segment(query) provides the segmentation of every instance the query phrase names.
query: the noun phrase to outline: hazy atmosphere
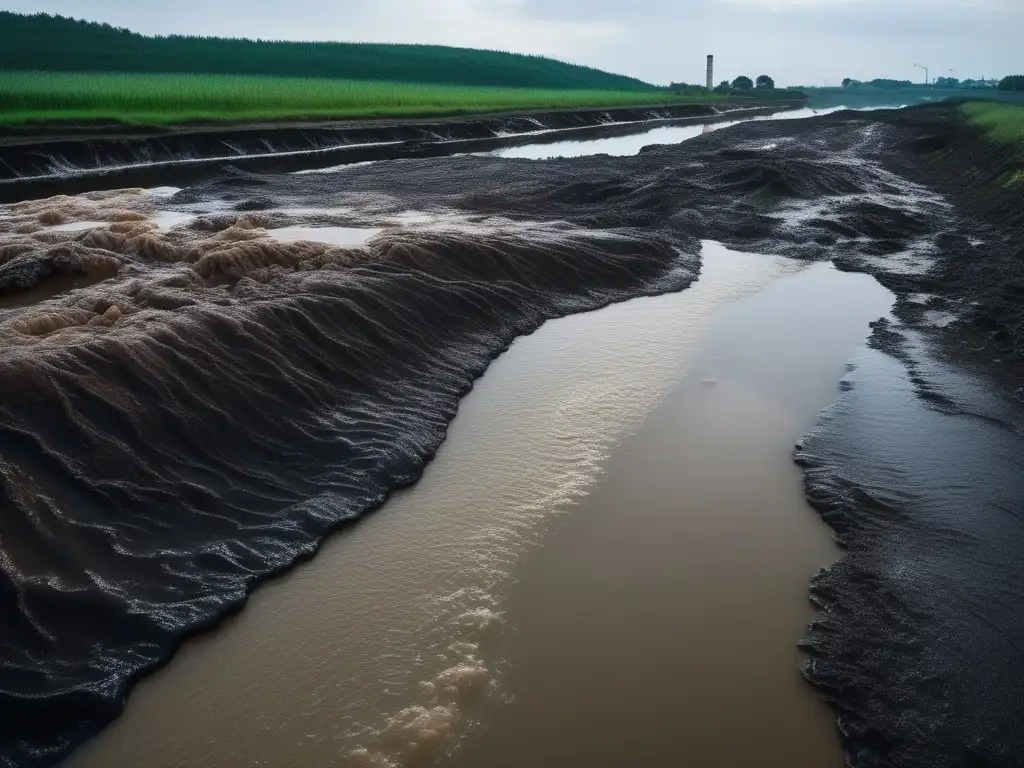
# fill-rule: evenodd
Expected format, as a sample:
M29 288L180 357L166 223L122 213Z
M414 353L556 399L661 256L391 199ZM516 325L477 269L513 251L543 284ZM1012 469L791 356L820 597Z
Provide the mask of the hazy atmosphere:
M914 61L930 66L933 76L947 75L952 68L960 78L1000 77L1019 67L1017 37L1024 26L1024 5L1017 0L679 0L438 0L429 4L413 0L384 0L371 4L349 0L296 0L283 4L274 2L182 0L174 3L140 3L129 0L52 0L16 0L3 3L3 10L52 13L106 22L150 34L185 34L258 37L268 39L415 42L489 48L543 54L662 83L672 81L703 82L703 53L717 54L721 78L770 72L781 85L804 84L837 85L844 77L922 79Z

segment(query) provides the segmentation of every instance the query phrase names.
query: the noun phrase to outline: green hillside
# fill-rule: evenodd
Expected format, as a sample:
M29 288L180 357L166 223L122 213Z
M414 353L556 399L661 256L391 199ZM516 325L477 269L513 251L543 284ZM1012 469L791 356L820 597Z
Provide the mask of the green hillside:
M312 43L256 41L241 39L172 36L149 37L107 25L42 14L26 15L0 11L0 70L86 72L173 73L332 78L353 80L549 89L595 89L625 91L651 90L652 86L640 80L537 56L439 46L353 43Z

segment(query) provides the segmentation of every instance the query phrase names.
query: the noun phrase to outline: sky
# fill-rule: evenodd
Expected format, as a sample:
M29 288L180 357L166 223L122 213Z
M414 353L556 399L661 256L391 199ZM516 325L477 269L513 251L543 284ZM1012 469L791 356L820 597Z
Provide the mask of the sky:
M784 85L838 85L843 78L870 79L876 77L921 80L924 74L913 63L929 66L932 76L995 77L1024 72L1019 39L1024 26L1024 0L371 0L21 0L0 0L0 9L22 12L46 12L106 22L148 34L176 33L278 39L434 43L540 54L634 76L657 84L680 81L703 84L706 54L716 55L716 81L768 74Z

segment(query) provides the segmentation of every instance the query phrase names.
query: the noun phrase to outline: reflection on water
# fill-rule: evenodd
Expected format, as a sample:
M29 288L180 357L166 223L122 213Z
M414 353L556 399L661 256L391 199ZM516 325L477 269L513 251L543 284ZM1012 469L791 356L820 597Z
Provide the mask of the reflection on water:
M383 230L379 228L361 228L336 226L328 227L304 226L293 226L272 229L267 232L269 237L280 242L299 242L304 241L325 242L335 245L352 247L362 245Z
M679 379L717 309L800 267L783 260L713 251L700 284L680 294L638 300L548 323L538 333L519 339L490 369L463 403L446 442L420 482L409 491L395 494L384 508L327 543L314 561L259 589L244 611L219 632L186 645L167 669L144 682L133 694L125 716L69 762L75 766L136 765L172 768L248 764L261 760L275 766L406 764L459 743L484 701L502 699L503 593L508 576L524 551L541 542L551 522L591 489L605 459L624 434L637 427Z
M219 631L188 644L168 668L139 685L122 719L67 762L76 768L139 765L169 768L245 765L412 766L451 761L474 765L661 765L663 756L737 754L736 734L759 715L758 735L779 729L766 744L799 766L838 764L828 716L799 681L795 644L806 618L806 578L834 555L827 534L803 503L789 448L833 393L846 356L888 302L888 294L866 278L774 258L737 254L707 243L702 279L684 293L637 300L554 321L512 345L465 399L447 440L419 483L325 545L317 558L257 592L244 611Z
M557 768L618 768L622 766L765 766L793 768L838 768L843 762L830 713L802 680L796 643L812 613L805 594L809 575L838 556L827 530L803 499L800 475L791 458L792 446L834 398L847 359L866 337L870 320L888 313L892 295L867 276L843 274L819 263L721 311L682 383L633 436L614 452L597 487L544 547L514 571L505 617L516 629L507 646L507 687L514 700L487 713L491 727L448 764L451 768L534 766Z
M638 154L642 147L657 144L673 144L688 140L709 132L729 127L750 120L781 120L800 119L838 111L843 108L816 110L807 108L745 119L701 125L663 126L635 134L582 141L566 141L554 143L525 145L497 150L493 154L504 157L517 158L544 159L602 154L625 156Z

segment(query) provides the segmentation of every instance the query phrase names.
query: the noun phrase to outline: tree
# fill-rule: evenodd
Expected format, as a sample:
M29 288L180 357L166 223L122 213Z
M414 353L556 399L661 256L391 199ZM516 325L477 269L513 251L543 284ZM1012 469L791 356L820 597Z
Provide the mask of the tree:
M720 94L727 94L730 92L731 88L729 81L722 81L719 85L715 87L714 92Z
M1005 76L998 86L999 90L1008 91L1024 91L1024 75Z
M744 75L741 75L732 82L732 88L739 90L751 90L754 86L754 82L748 77Z
M756 88L760 89L775 90L775 83L774 79L767 75L761 74L756 81Z
M885 79L877 78L866 84L879 89L890 90L905 88L913 88L918 86L910 80L901 80Z
M842 88L846 89L847 88L853 83L852 79L847 77L843 79L842 84Z
M934 82L935 87L943 89L955 89L959 88L961 84L959 79L955 77L937 77Z

